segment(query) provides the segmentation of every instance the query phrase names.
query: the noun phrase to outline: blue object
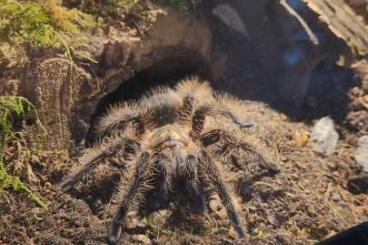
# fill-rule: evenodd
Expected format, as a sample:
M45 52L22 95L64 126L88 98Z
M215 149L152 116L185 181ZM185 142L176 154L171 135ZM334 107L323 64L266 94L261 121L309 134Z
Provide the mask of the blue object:
M285 50L283 54L283 59L284 63L288 66L293 66L297 64L305 57L305 53L301 47L294 46Z

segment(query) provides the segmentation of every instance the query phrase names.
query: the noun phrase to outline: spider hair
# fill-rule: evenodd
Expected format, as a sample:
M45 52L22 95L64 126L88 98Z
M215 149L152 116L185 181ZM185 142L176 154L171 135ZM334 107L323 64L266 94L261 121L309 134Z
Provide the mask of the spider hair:
M105 118L101 120L97 130L100 137L100 143L86 152L72 172L59 186L66 191L74 186L83 174L91 170L101 162L111 157L118 156L124 161L128 161L127 172L119 184L117 193L113 199L113 209L114 217L109 230L108 238L109 244L115 244L125 229L127 213L131 210L142 206L148 193L158 190L163 198L167 198L179 189L186 194L188 200L196 200L201 211L207 198L214 193L218 195L227 212L230 221L240 238L246 235L241 216L234 204L230 190L227 183L223 181L220 166L228 164L229 155L237 155L240 160L239 164L244 168L251 162L256 162L265 168L277 172L278 166L268 160L250 144L243 140L238 138L226 129L216 128L209 130L206 126L206 120L210 118L224 117L237 128L251 127L253 123L242 120L230 110L223 101L225 97L220 96L213 92L208 83L201 83L192 78L177 85L174 89L166 88L159 88L146 95L136 103L126 103L113 107ZM218 149L213 155L208 148L214 144Z

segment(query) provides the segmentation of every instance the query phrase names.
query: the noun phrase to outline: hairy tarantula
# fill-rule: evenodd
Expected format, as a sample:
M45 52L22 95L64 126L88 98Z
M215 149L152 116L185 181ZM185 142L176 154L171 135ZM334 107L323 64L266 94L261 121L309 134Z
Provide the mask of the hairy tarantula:
M75 185L84 173L91 170L107 158L119 156L127 165L127 172L118 185L118 192L114 198L115 207L114 216L108 235L109 244L116 244L125 226L128 212L142 205L150 192L157 190L163 199L167 198L180 188L202 211L209 194L217 194L226 210L229 218L239 237L243 237L245 232L240 218L235 207L227 185L223 180L220 165L225 163L226 156L233 154L239 154L244 157L238 164L242 167L246 167L247 163L255 162L267 169L278 172L278 166L267 160L250 144L231 133L226 129L216 128L215 123L210 130L206 129L206 120L220 117L239 128L251 127L253 123L241 120L229 110L223 102L227 98L213 92L208 83L204 82L199 82L195 79L188 79L180 83L173 89L165 87L154 90L137 102L126 103L113 108L101 121L97 129L97 133L101 142L89 150L79 159L79 163L72 172L60 185L63 191L67 191ZM209 152L208 147L216 145L218 150L214 153Z

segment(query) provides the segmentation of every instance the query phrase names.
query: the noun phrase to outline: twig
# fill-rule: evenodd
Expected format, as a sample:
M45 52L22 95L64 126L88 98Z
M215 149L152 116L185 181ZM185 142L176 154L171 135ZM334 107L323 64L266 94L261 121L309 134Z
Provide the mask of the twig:
M66 55L69 61L71 67L72 67L74 62L73 63L73 59L72 56L71 51L67 43L60 33L59 33L53 29L51 29L53 33L57 36L64 47L66 51L65 52Z
M308 35L310 39L310 40L315 46L319 45L319 41L318 39L311 29L302 17L287 3L287 0L280 0L280 4L286 9L288 13L295 17L297 20L302 26Z

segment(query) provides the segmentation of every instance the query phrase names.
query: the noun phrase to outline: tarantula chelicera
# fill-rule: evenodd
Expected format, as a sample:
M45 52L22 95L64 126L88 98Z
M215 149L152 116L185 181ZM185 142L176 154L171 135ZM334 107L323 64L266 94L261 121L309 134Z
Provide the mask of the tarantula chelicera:
M239 215L235 207L227 185L222 178L221 164L227 164L225 157L234 154L244 157L238 163L239 167L244 167L251 162L255 162L266 168L278 172L278 166L264 158L254 147L226 128L217 128L216 121L220 117L239 129L253 126L251 122L243 121L228 108L224 102L228 97L214 93L207 82L199 82L195 79L188 79L178 84L174 89L168 88L160 88L153 91L135 103L126 103L113 108L101 121L97 129L97 133L101 142L89 150L79 159L79 163L72 172L60 185L64 192L74 186L85 172L90 171L107 158L119 156L127 165L127 172L118 185L118 190L113 201L116 207L113 220L108 235L109 244L114 244L118 241L126 222L128 212L142 205L149 194L155 191L159 193L160 198L168 200L171 195L180 190L201 210L205 207L205 203L209 194L217 194L227 212L229 218L239 237L244 237L244 229ZM209 151L209 147L214 145L218 148L215 153ZM206 126L211 119L213 121L212 126Z

